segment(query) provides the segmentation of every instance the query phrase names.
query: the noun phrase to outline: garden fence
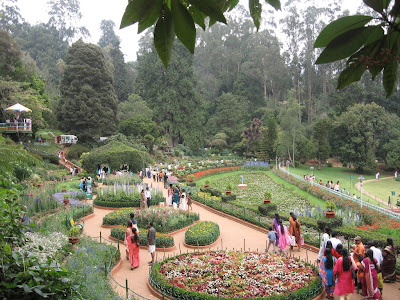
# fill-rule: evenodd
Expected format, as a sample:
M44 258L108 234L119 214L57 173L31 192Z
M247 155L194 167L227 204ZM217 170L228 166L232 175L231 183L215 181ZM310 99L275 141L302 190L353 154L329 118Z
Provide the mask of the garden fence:
M336 195L341 198L344 199L358 203L360 206L362 205L391 217L392 218L396 220L400 220L400 215L387 209L380 207L365 201L361 202L361 200L341 193L330 189L326 187L323 185L316 184L305 179L284 169L283 169L279 165L279 170L284 173L288 175L301 181L311 185L315 185L324 190Z
M111 272L113 264L112 265L113 258L116 251L120 251L120 247L119 242L112 241L102 237L102 233L100 231L100 235L96 237L89 237L94 240L95 240L99 239L99 243L106 242L112 245L115 243L117 244L115 251L115 252L110 252L109 260L104 262L104 269L105 275L106 277L110 277L114 283L125 290L125 299L130 299L130 300L134 299L145 300L152 300L138 294L131 289L128 284L128 279L125 280L125 286L122 285L115 280L110 272Z

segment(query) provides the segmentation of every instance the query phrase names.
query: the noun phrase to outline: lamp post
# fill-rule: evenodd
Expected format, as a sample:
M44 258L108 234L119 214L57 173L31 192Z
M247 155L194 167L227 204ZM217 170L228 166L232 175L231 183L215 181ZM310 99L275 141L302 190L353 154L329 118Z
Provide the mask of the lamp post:
M314 182L313 177L314 166L311 166L310 168L311 174L311 178L312 186Z
M362 176L361 176L358 178L360 182L360 202L361 200L360 205L362 209L363 204L362 199L363 192L362 194L362 183L365 178Z

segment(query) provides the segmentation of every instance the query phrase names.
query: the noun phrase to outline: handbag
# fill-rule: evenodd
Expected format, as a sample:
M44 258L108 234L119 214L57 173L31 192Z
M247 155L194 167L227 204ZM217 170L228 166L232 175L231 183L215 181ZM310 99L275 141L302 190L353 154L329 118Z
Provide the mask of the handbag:
M297 245L296 244L295 236L291 236L291 241L290 245L293 246Z
M300 236L300 245L303 246L304 244L304 237L302 236Z

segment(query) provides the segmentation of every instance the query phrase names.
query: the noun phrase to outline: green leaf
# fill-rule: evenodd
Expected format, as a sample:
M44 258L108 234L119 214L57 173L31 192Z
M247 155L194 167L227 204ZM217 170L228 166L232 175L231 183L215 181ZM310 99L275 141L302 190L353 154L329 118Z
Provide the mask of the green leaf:
M259 30L261 17L262 10L262 6L259 1L260 0L249 0L249 4L250 14L257 29L257 31Z
M281 10L281 5L280 0L264 0L272 6L277 10Z
M377 26L370 26L367 28L371 28L371 32L370 35L367 40L364 44L365 46L383 38L384 36L384 32L382 28L383 27Z
M156 3L156 0L131 0L128 4L126 8L123 16L121 22L120 29L124 28L131 25L144 20L149 16L152 10Z
M314 48L318 48L325 47L332 41L337 37L348 31L353 29L362 27L374 18L370 17L372 16L357 15L355 16L347 16L334 21L327 25L321 32L317 38L314 44Z
M366 5L370 7L376 11L380 13L383 12L384 4L386 5L386 0L363 0L363 1Z
M139 22L138 29L138 33L140 33L144 31L146 29L154 24L157 20L161 12L162 4L163 4L163 0L156 0L156 2L151 11L149 15L144 19Z
M205 15L200 11L193 6L190 6L189 8L189 12L192 16L194 22L200 26L204 31L206 30L205 19Z
M316 64L321 64L328 63L342 59L347 57L351 55L357 51L368 39L370 34L374 29L370 27L364 27L360 28L357 28L347 32L337 37L331 42L327 46L317 59Z
M191 15L183 4L178 0L172 0L172 12L175 32L177 37L188 50L192 53L194 53L196 35L196 31L194 23Z
M395 17L399 16L400 14L400 0L395 0L395 2L393 6L391 12L390 10L390 15L394 16Z
M356 62L358 63L353 63L341 72L339 76L338 81L337 89L341 89L347 86L352 83L360 80L366 69L366 65L365 64L361 62Z
M162 14L159 18L154 31L154 41L155 47L160 58L166 68L167 68L170 60L175 36L174 31L174 25L171 12L168 8L168 6L164 4L162 8Z
M236 6L239 2L239 0L231 0L230 3L229 11L233 10L232 9L236 7Z
M384 68L383 75L383 85L385 89L386 93L386 98L389 98L394 92L396 88L398 80L398 75L399 63L397 57L393 56L392 57L389 62L387 62Z
M220 8L215 0L187 0L187 2L193 5L207 16L221 22L226 24L226 20Z

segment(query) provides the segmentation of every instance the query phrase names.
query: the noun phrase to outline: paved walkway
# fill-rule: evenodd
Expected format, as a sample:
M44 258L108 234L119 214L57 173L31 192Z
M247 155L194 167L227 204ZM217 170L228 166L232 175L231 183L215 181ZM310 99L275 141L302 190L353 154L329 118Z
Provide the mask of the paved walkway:
M264 251L266 242L266 234L211 212L193 203L193 212L199 213L202 221L209 220L217 223L220 227L221 237L219 242L209 249L216 250L221 248L221 244L224 249L243 249L245 243L246 250ZM122 261L122 265L119 271L114 275L114 279L123 286L125 286L125 281L128 280L128 286L138 294L150 299L157 299L150 291L147 285L148 281L149 267L147 262L151 260L150 255L146 249L140 249L140 267L131 271L129 262L125 258L125 247L121 242L120 247ZM112 211L94 208L94 212L95 216L85 222L84 233L92 237L99 236L101 230L103 237L108 238L112 229L101 228L103 217ZM174 235L175 244L178 248L173 252L168 252L165 256L171 256L194 250L186 248L183 244L185 232L181 232ZM395 298L400 299L400 295L399 284L385 284L385 295L389 296L389 294ZM316 253L302 249L301 253L293 250L293 254L303 259L307 258L312 263L316 261L317 257ZM145 178L144 183L150 183L154 186L162 187L162 183L157 183ZM125 289L118 287L114 287L123 298L125 295ZM163 259L164 252L157 252L157 256L158 260ZM362 299L359 295L354 294L351 299ZM167 196L167 190L163 189L164 196Z

